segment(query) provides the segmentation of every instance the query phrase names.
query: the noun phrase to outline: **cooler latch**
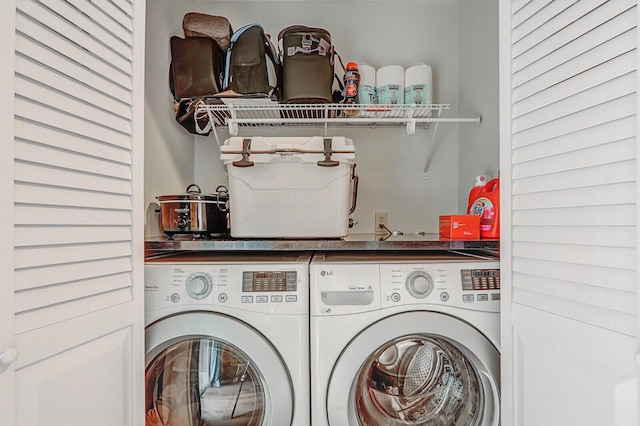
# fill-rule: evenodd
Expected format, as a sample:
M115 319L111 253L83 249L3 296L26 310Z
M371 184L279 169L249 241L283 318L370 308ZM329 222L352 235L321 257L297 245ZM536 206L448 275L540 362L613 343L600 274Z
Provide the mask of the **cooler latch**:
M323 151L325 158L317 162L317 165L323 167L334 167L339 165L339 161L331 160L332 148L332 138L324 138L323 142L324 146L324 151Z
M242 144L242 153L241 151L242 156L241 160L233 162L232 161L232 165L236 167L250 167L254 166L254 162L249 160L251 140L250 138L244 138Z

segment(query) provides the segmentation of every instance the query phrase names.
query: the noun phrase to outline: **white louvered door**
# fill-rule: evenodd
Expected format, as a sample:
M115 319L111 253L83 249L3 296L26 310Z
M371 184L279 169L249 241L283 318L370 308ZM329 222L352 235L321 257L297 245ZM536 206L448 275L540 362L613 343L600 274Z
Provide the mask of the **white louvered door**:
M633 356L638 352L638 252L637 165L638 10L636 1L570 0L505 0L500 3L501 77L501 159L503 211L502 245L503 277L503 425L524 426L603 426L638 425L638 366Z
M10 125L10 138L3 137L4 166L2 188L10 215L11 235L3 244L3 295L8 298L0 317L0 351L10 346L18 351L16 360L0 371L0 425L38 426L143 425L142 407L144 366L143 317L143 213L142 198L143 132L144 0L12 0L2 7L5 39L12 40L6 54L11 72L1 84L12 87L3 99L12 110L3 112L2 123Z

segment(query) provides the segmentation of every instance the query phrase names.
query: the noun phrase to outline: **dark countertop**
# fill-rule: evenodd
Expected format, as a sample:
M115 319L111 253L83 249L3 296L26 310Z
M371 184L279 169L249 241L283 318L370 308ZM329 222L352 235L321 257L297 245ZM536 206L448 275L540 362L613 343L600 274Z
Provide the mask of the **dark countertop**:
M145 241L145 253L147 257L170 252L185 251L338 251L388 251L471 250L489 251L495 254L499 251L500 244L498 240L463 240L441 239L437 234L415 235L353 234L344 238L336 239L237 239L226 237L210 237L205 239L188 235L176 235L172 240L165 237L158 237L150 238Z

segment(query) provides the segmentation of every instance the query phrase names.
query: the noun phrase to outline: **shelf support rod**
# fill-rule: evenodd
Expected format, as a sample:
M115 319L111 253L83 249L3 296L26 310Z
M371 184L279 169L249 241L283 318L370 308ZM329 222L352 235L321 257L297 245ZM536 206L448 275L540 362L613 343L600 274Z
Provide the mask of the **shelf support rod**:
M216 122L213 115L213 110L211 109L206 109L207 114L209 119L209 121L211 124L211 128L214 134L215 139L218 146L219 147L221 146L217 130Z
M430 143L429 144L423 172L423 179L427 179L427 173L430 163L435 142L435 135L436 137L439 122L436 120L434 127ZM438 119L442 113L442 109L438 109L437 114Z
M445 122L445 120L440 119L442 112L442 108L437 109L437 118L433 122L435 123L432 136L431 141L429 145L424 167L423 174L423 180L428 178L427 172L432 158L433 150L436 141L436 137L438 126L440 122ZM458 119L457 122L461 123L468 122L481 123L481 117L479 116L474 119Z
M324 126L324 135L325 139L327 137L328 129L328 125L329 119L328 121L329 115L329 110L327 106L325 106L324 109L324 115L325 119Z

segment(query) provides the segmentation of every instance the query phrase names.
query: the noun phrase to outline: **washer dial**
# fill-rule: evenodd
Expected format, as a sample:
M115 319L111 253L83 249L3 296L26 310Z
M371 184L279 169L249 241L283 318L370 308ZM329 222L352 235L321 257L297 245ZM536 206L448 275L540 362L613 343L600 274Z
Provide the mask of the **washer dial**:
M410 294L414 297L420 299L426 298L432 292L434 285L433 279L430 274L425 271L412 271L407 277L405 283L407 289Z
M202 272L195 272L188 277L186 281L186 288L187 292L192 298L200 300L205 298L210 295L213 289L213 281L210 275L206 273Z

